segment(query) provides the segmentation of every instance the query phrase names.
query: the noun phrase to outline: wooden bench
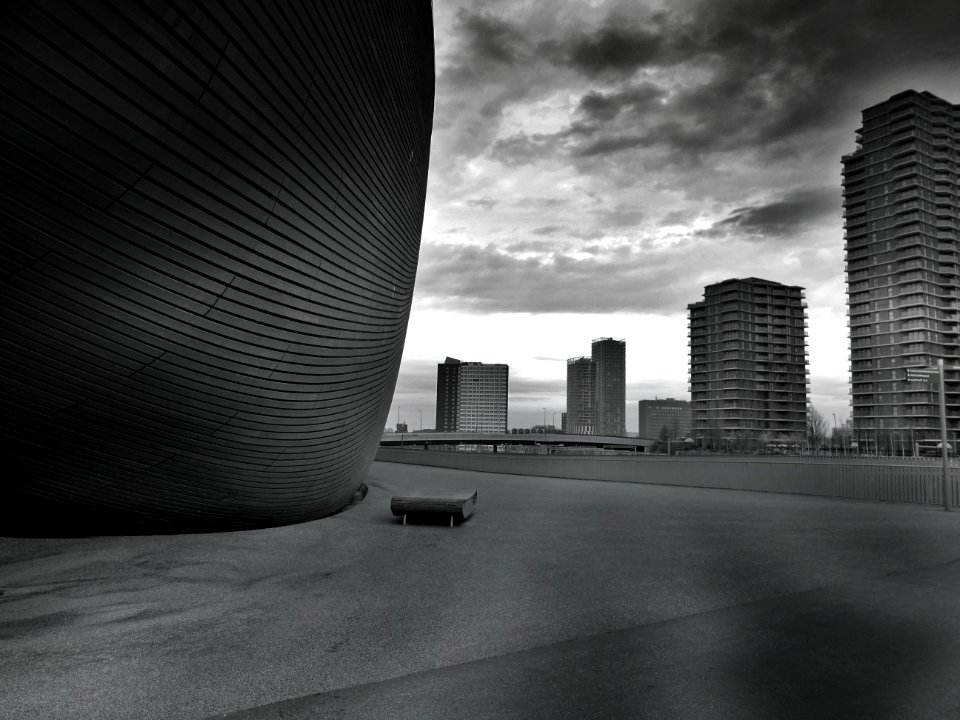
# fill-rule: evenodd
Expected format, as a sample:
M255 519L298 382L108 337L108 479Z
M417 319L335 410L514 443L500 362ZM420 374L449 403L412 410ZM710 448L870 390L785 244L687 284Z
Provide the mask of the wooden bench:
M449 515L451 528L455 519L466 520L475 511L477 500L477 490L460 491L446 490L424 490L411 495L395 496L391 499L391 511L394 516L402 516L404 526L408 515Z

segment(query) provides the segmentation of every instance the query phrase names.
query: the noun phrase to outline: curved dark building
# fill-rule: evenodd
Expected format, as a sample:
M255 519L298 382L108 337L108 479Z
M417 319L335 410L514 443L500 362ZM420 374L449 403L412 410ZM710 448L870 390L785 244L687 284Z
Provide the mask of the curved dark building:
M433 113L434 76L431 2L427 0L232 2L78 1L5 3L0 11L0 261L3 485L0 490L2 532L142 532L240 528L295 522L328 515L347 505L366 473L389 410L402 350L418 258Z

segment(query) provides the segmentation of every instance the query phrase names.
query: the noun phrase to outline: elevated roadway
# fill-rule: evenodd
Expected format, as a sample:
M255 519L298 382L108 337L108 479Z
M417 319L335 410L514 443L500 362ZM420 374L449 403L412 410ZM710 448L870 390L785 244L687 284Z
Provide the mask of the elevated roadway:
M445 445L489 445L494 447L506 445L519 445L524 446L547 445L569 447L584 447L618 449L636 452L645 452L654 444L654 440L645 438L601 435L577 435L561 433L531 433L527 434L460 432L411 432L406 433L383 433L380 446L403 446L418 445L427 447Z

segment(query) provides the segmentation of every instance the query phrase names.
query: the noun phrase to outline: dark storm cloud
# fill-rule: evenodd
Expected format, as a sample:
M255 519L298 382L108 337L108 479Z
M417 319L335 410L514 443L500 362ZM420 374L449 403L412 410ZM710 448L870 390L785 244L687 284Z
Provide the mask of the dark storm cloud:
M464 61L446 69L453 79L461 81L496 72L499 68L512 66L524 51L525 41L524 33L504 19L482 12L478 13L466 10L460 10L457 17L457 30L460 35L463 46L462 56Z
M535 163L542 159L556 154L557 141L559 136L554 134L529 134L521 132L506 138L498 139L490 149L488 156L507 166L517 166Z
M629 109L635 112L641 112L647 109L651 104L664 98L666 93L663 89L649 83L632 87L628 87L616 92L604 93L592 91L582 96L576 110L591 121L600 122L606 122L612 120L624 110Z
M839 194L835 188L799 191L769 203L738 208L718 224L716 229L766 236L782 236L800 232L829 215L839 216L840 208Z
M538 162L543 159L556 156L560 152L568 152L567 148L575 147L580 138L593 136L597 128L585 123L575 122L558 133L529 133L522 132L497 140L490 149L488 156L506 165L515 166Z
M446 29L451 36L443 38L451 50L441 64L438 56L434 121L434 151L431 156L431 172L456 173L462 166L461 160L482 154L496 135L503 109L507 105L522 101L529 95L529 87L533 80L529 75L529 44L526 30L506 17L498 17L487 11L478 12L471 8L458 10L451 26Z
M631 27L622 25L622 18L612 18L609 24L592 33L577 33L569 43L569 49L564 59L573 67L593 77L605 72L621 74L630 74L639 66L657 61L664 44L664 38L659 33L640 27Z
M666 120L642 133L623 133L609 132L605 134L598 133L588 141L577 144L572 153L577 158L591 158L595 156L608 156L640 148L658 148L668 151L668 164L685 165L699 162L702 154L727 149L731 146L732 135L715 132L715 129L701 124L694 127L688 127L678 121Z
M536 29L526 28L528 57L581 73L589 82L606 72L623 84L583 93L567 126L554 134L518 134L496 141L490 156L508 165L526 164L559 154L583 158L610 156L646 148L659 148L686 162L714 153L748 148L775 157L790 157L807 147L799 144L800 134L835 126L839 118L850 115L849 95L896 66L906 70L914 65L957 58L956 37L960 27L960 2L941 0L915 6L892 0L864 0L840 3L824 0L798 3L793 0L703 0L684 11L668 11L645 19L614 10L606 20L593 28L571 28L533 45ZM673 68L681 79L668 90L648 82L636 84L634 74L643 68ZM515 57L500 50L479 55L481 65L490 56ZM505 33L516 46L515 31Z
M516 60L517 48L523 41L523 35L515 28L505 21L483 13L477 14L471 14L464 12L461 17L462 26L470 39L474 56L508 64L512 64Z

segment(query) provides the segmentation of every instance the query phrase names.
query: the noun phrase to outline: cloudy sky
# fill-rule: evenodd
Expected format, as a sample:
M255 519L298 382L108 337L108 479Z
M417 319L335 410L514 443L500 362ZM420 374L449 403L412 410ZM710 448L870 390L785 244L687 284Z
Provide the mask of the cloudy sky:
M420 428L434 426L436 365L449 355L467 361L510 364L509 427L553 421L564 410L566 358L589 354L591 339L610 336L627 341L627 430L637 430L636 400L658 396L688 399L686 305L701 299L704 285L734 277L754 276L807 288L812 403L831 421L849 416L839 156L852 150L861 110L907 88L927 91L960 103L960 3L955 0L633 0L505 0L477 3L460 0L434 0L437 86L431 164L419 270L404 355L390 418Z

